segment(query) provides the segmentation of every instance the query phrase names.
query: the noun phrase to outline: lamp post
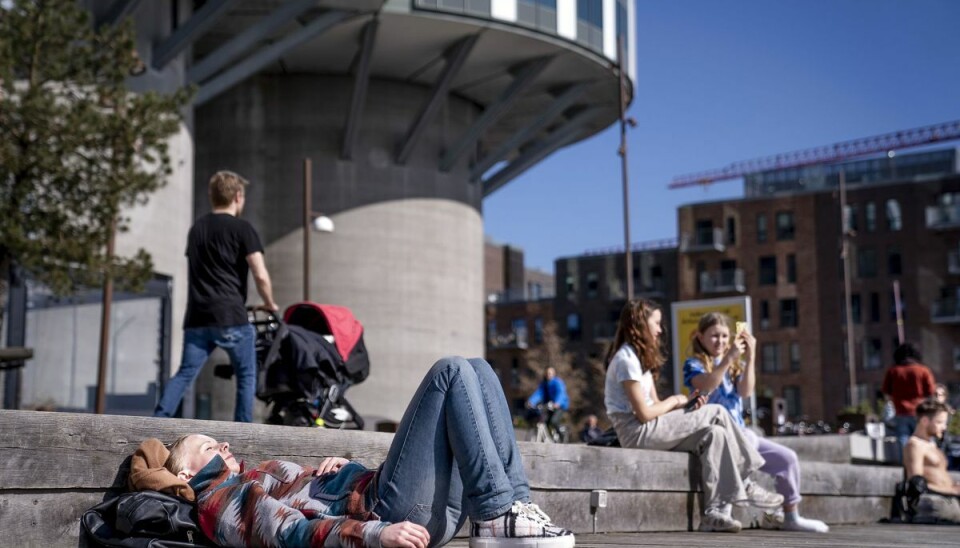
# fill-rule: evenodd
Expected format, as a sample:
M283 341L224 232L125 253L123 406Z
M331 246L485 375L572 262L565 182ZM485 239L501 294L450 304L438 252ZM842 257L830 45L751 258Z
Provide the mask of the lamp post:
M845 176L845 170L841 168L839 175L839 184L841 220L841 244L842 248L841 255L843 262L844 294L847 357L849 376L849 387L852 407L857 408L859 404L856 386L856 367L852 309L850 251L849 241L852 231L849 227L847 215L847 210Z
M620 143L618 150L621 162L623 206L624 250L626 286L626 301L629 302L634 296L632 259L629 214L629 187L626 132L628 123L631 127L636 127L636 121L626 116L627 103L625 85L625 61L623 37L619 37L618 41L619 85L619 109Z
M333 220L312 210L312 162L310 158L304 158L303 163L303 289L303 301L310 301L311 234L312 230L329 233L334 231Z

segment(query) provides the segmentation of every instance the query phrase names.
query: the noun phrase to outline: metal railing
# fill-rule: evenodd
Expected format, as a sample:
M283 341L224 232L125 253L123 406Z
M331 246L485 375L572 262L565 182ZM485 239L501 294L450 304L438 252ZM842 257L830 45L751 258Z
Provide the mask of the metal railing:
M952 204L950 205L940 205L928 206L925 211L926 223L926 227L932 229L943 229L956 227L960 227L960 204Z
M931 321L934 323L960 323L960 300L953 298L944 298L933 302L931 309Z
M700 292L705 293L738 292L742 293L746 291L744 273L743 269L737 269L730 270L710 271L700 273Z
M679 248L680 252L715 251L721 252L725 250L725 246L723 230L717 227L709 231L699 231L692 233L684 233L681 235Z

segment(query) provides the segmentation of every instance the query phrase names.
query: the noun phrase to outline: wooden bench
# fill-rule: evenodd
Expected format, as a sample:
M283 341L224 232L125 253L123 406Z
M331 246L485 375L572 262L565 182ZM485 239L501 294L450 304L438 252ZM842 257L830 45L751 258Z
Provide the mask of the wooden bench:
M250 462L276 458L312 465L324 456L340 455L374 468L384 459L393 434L206 421L23 411L0 411L0 528L3 546L77 546L81 513L111 494L124 490L129 457L143 439L153 436L169 442L186 433L200 432L231 443L233 451ZM608 507L598 511L597 531L614 532L661 531L684 531L696 528L700 516L696 461L686 454L655 451L520 442L520 447L535 499L559 523L578 532L591 532L594 523L589 510L590 492L595 489L608 490ZM833 524L874 522L888 515L895 484L901 478L898 468L814 462L802 462L804 514ZM739 511L739 517L748 521L758 516ZM760 481L772 488L772 482L764 476Z

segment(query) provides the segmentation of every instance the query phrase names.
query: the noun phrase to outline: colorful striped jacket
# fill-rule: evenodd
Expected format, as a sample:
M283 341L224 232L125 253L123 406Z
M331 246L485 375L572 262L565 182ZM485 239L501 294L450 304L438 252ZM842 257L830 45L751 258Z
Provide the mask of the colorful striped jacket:
M377 472L350 461L337 472L315 477L315 469L284 461L265 461L255 469L236 474L229 471L219 454L189 482L196 493L200 527L206 536L220 546L306 547L380 547L380 533L389 523L381 521L369 509L375 500Z

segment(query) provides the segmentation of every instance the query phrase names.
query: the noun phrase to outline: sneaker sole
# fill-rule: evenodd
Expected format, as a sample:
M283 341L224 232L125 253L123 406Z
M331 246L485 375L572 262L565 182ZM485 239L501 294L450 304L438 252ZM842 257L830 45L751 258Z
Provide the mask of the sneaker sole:
M699 532L711 532L734 533L738 533L742 530L742 526L734 526L726 529L722 528L717 528L706 526L701 525L698 529Z
M571 548L575 546L575 537L572 535L567 535L560 537L533 537L511 538L469 538L469 548Z

